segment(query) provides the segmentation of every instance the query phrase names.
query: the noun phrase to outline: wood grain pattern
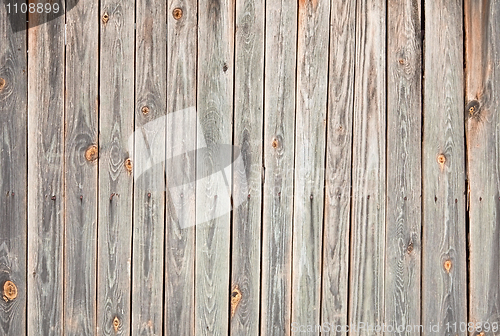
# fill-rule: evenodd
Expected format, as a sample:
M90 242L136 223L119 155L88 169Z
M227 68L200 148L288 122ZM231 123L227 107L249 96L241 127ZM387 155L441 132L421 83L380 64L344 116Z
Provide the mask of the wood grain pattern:
M296 59L297 37L297 6L295 1L286 0L281 2L273 1L266 1L265 80L264 121L264 171L263 212L262 257L261 334L270 335L290 335L291 313L291 285L293 198L294 188L293 175L294 155Z
M347 325L349 248L349 241L351 189L352 132L354 84L355 40L355 19L356 1L335 1L331 2L330 36L328 94L327 141L325 181L325 205L323 243L322 305L321 322L342 325Z
M94 335L96 330L96 318L97 220L97 153L91 156L94 146L97 151L98 137L98 40L99 36L98 1L79 2L77 6L75 1L68 1L67 6L73 8L66 16L67 28L66 65L65 69L66 83L66 99L65 103L66 117L65 123L66 131L65 152L65 193L66 205L64 257L64 294L64 335Z
M411 327L412 332L405 332L404 335L420 335L419 330L412 327L420 324L420 307L421 295L420 291L421 259L421 118L422 111L421 92L421 53L421 1L408 0L408 1L390 1L388 7L388 18L387 77L387 206L385 266L385 321L387 325L392 325L396 331L391 334L404 334L396 329Z
M195 331L195 235L196 213L196 156L187 154L196 148L197 140L196 114L197 84L197 0L172 0L168 2L167 19L167 80L169 84L167 95L167 124L174 129L167 128L166 155L168 159L166 168L167 188L167 204L165 245L165 312L164 329L166 335L193 335ZM178 20L173 16L176 9L182 9L182 18ZM172 125L177 126L184 131L180 137L176 132ZM193 110L193 115L182 113L187 109ZM176 189L168 183L176 180Z
M100 150L99 169L98 254L97 313L98 335L129 335L131 322L131 275L133 184L132 170L134 164L128 149L128 140L134 130L134 67L129 65L134 63L134 29L135 1L129 0L122 1L102 0L100 14L101 21L100 44L100 91L99 146Z
M352 199L350 289L349 324L365 323L380 326L384 317L384 276L386 176L386 90L385 71L386 53L385 40L386 36L385 25L386 2L378 0L362 1L357 1L356 20L356 42L355 85L353 132ZM359 331L359 335L367 335L374 334L365 329Z
M299 3L298 23L296 116L295 139L294 203L292 296L292 321L301 325L319 325L320 317L322 246L323 223L325 148L327 98L328 68L330 1L305 1Z
M464 97L463 66L462 1L444 0L442 1L425 1L425 54L424 105L423 172L423 238L422 255L423 259L422 280L422 324L429 325L466 322L467 318L466 285L466 264L465 197L464 130L463 107ZM464 335L468 333L457 328L456 333L453 329L449 334Z
M236 5L235 67L234 118L234 145L238 146L239 152L233 154L235 160L240 160L244 163L240 166L238 161L234 164L233 199L245 199L245 203L239 204L235 203L233 211L232 259L231 278L233 289L237 287L241 293L241 299L231 320L231 335L259 335L259 328L261 236L262 194L262 175L261 170L262 164L264 73L264 23L265 13L264 0L237 0ZM248 195L243 195L248 188ZM240 157L236 158L237 153Z
M165 143L166 77L166 70L164 66L166 58L166 3L158 3L142 0L136 2L136 24L135 79L135 121L134 180L133 257L132 280L132 324L131 335L161 335L163 328L164 233L165 187ZM152 160L155 165L149 169ZM161 125L155 125L160 121Z
M37 26L38 20L43 20L45 13L38 16L30 16L28 35L28 145L28 221L28 289L27 334L32 335L63 335L63 242L65 209L64 178L64 140L65 118L64 95L64 66L65 54L64 39L65 33L64 16Z
M206 143L206 151L197 151L196 164L196 222L195 309L195 335L222 335L228 333L229 319L229 295L230 237L230 214L226 210L230 205L229 193L232 181L231 167L220 167L220 159L224 156L220 144L232 144L233 73L234 67L234 0L199 0L198 5L198 59L203 60L198 65L197 113L201 127L197 131L197 143L200 148Z
M500 24L498 13L500 9L500 1L465 1L466 61L466 106L465 110L467 149L467 166L469 189L469 229L470 241L469 307L469 321L474 322L492 323L500 321L500 286L498 280L499 276L500 212L500 179L499 162L500 152L499 143L500 119L498 115L500 100L498 89L500 74L496 65L500 62L499 47L500 39L498 35Z
M8 13L6 7L0 6L0 74L0 151L0 336L21 335L26 334L26 270L27 248L26 244L27 230L27 123L27 88L28 84L27 69L27 36L25 32L18 34L14 33L8 19ZM12 282L17 289L17 296L11 300L5 290L4 286L7 281ZM20 15L22 20L26 20L26 15Z

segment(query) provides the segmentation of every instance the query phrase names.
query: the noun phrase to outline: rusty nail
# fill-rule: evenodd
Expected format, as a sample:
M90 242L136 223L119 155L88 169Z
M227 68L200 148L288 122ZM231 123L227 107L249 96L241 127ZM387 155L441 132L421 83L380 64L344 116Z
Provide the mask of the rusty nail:
M150 111L148 106L143 106L141 110L144 115L147 115L149 112Z
M404 64L404 60L402 59L400 59L399 62L402 66Z
M228 66L227 63L224 63L223 67L223 71L226 72L228 70Z
M96 145L90 145L87 149L85 153L85 157L87 161L95 161L98 157L98 149Z
M3 297L6 302L14 300L17 296L17 288L15 284L11 281L6 281L3 287L4 295Z
M5 87L6 83L5 79L4 78L0 78L0 91Z
M181 8L175 8L172 13L174 18L174 19L178 20L182 18L183 14L183 12Z
M56 196L54 194L51 198L52 200L56 200Z
M482 201L482 197L480 197L479 199L480 203Z
M237 285L236 285L232 291L231 296L231 317L233 317L238 306L241 300L242 296L242 294Z
M132 172L132 168L133 168L132 164L132 160L129 158L127 158L124 163L126 169L129 173Z
M117 194L113 193L110 195L110 200L112 200L112 198Z
M115 331L115 333L119 331L118 330L120 325L120 319L119 321L118 317L115 317L113 320L113 327Z
M15 193L13 192L10 194L13 196L15 196Z
M252 198L251 197L250 193L249 195L248 193L248 199Z
M313 195L311 193L310 197L311 201L313 199Z
M148 193L147 196L149 199L151 197L151 193Z
M80 195L80 200L84 199L83 198L83 195Z
M439 156L438 154L437 160L440 165L444 165L446 161L446 158L444 154L440 154Z
M413 243L410 242L410 243L407 248L407 252L410 253L413 251Z
M102 19L103 23L107 23L109 19L109 16L107 12L105 12L102 17Z
M275 140L273 140L272 145L273 148L277 148L278 146L278 142L275 138Z
M443 265L447 273L449 273L452 266L452 264L451 260L447 260L443 263L445 264Z
M404 198L405 202L407 199L406 195Z

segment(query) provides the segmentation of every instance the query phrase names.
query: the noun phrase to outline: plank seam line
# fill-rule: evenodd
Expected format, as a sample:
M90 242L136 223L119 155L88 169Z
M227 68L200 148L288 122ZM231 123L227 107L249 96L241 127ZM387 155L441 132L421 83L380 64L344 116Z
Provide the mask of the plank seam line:
M295 209L295 183L296 185L295 178L296 154L295 156L297 145L296 135L297 121L297 108L298 72L298 54L297 56L299 41L299 26L300 4L301 0L297 0L296 27L295 26L296 34L295 59L295 77L294 100L294 127L293 131L294 137L293 160L293 193L291 211L291 216L292 228L291 232L290 273L290 287L289 291L290 295L290 322L293 322L293 289L294 283L293 279L294 269L294 260L293 256L294 246L294 241L295 221L294 217ZM283 10L283 5L280 9Z
M261 176L260 193L261 197L260 220L260 259L259 292L259 312L258 325L257 329L260 335L263 333L262 326L262 317L263 305L262 301L263 289L262 291L263 283L263 266L264 262L263 258L264 238L264 229L263 225L264 221L264 199L265 167L265 135L266 119L265 121L266 101L266 69L265 62L267 54L266 52L267 34L267 0L263 0L263 30L262 35L263 39L262 43L263 51L262 74L262 124L261 129L262 139L261 162Z
M227 302L228 318L228 335L231 336L232 307L231 300L232 296L233 278L233 238L234 240L233 231L234 225L233 221L235 217L233 212L237 211L231 201L231 210L229 214L229 274ZM237 31L236 27L237 15L237 5L235 0L233 3L233 29L232 36L233 40L232 61L232 93L231 120L232 124L231 131L231 144L234 149L235 141L235 113L236 73L235 69L236 63L236 39ZM232 194L234 183L234 165L231 163L231 180L228 184L231 200L234 198ZM234 150L231 150L231 162L234 162ZM241 151L239 155L242 155Z
M356 84L356 61L358 49L357 36L358 31L357 22L358 1L355 1L353 14L354 20L353 24L354 28L354 63L352 67L353 80L352 81L352 99L351 122L351 158L350 191L349 189L350 196L348 238L349 242L348 243L349 256L347 258L347 282L346 319L347 324L350 324L351 312L350 300L351 280L351 258L353 250L352 242L353 210L353 177L354 173L352 169L354 161L353 155L354 149L354 134L355 102L356 94L355 90Z
M327 70L326 74L327 80L326 90L325 121L326 121L324 139L325 139L323 172L323 214L321 231L322 243L320 251L320 281L319 304L319 324L322 325L323 313L323 294L324 272L325 227L326 223L326 200L327 194L326 190L327 188L326 183L327 179L328 155L328 140L329 110L330 97L329 93L330 85L330 71L331 49L331 33L332 29L331 27L332 7L331 2L329 2L330 6L329 7L328 34L328 45Z

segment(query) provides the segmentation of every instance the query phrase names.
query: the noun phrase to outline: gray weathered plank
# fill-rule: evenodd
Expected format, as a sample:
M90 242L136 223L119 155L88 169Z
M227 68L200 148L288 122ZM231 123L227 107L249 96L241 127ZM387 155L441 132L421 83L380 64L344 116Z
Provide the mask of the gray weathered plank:
M162 335L163 326L164 230L165 188L165 136L166 84L166 70L164 65L166 60L166 3L143 0L138 0L136 4L136 39L135 78L135 127L134 174L134 193L132 285L132 324L131 335ZM153 168L148 166L154 161Z
M467 321L466 255L465 206L464 107L462 5L462 1L452 0L425 1L425 15L424 90L423 169L423 211L422 280L422 324L426 326L439 324L444 329L447 323L457 323L457 330L451 329L445 334L466 335L467 331L460 330L459 324Z
M66 77L65 108L66 112L65 171L65 189L66 211L65 215L64 278L65 285L64 296L64 335L94 335L96 330L96 273L97 261L96 257L97 231L97 182L98 106L98 42L99 34L98 1L78 2L73 0L67 2L68 8L74 7L66 14L67 30L66 63L65 71Z
M134 66L134 28L135 0L102 0L100 15L101 23L100 40L100 94L99 141L100 152L99 167L98 252L97 315L98 335L130 335L131 314L130 309L131 286L132 202L133 180L132 175L133 163L128 147L128 141L134 130Z
M385 45L386 33L386 2L379 0L359 0L357 4L356 23L356 46L353 142L352 185L352 213L350 275L349 324L364 323L374 325L383 323L384 303L384 268L385 234L386 170L386 91L385 75L386 49ZM359 330L359 335L373 335L370 330Z
M63 331L63 242L65 209L64 198L64 90L65 36L64 15L45 24L35 25L45 18L45 14L30 16L28 36L29 55L28 60L28 193L28 290L27 331L29 335L61 335Z
M198 59L203 60L198 65L197 113L201 126L197 131L197 143L200 147L206 143L206 150L197 152L196 163L196 219L197 223L196 232L195 301L195 334L200 335L215 335L228 333L229 279L230 216L229 212L230 202L229 194L232 180L231 166L224 167L220 159L227 155L219 145L232 143L233 72L234 66L234 1L230 0L213 1L209 0L199 0L198 5Z
M331 2L329 73L326 164L325 179L325 204L323 260L322 307L321 317L323 323L330 323L336 325L347 325L348 289L349 243L352 145L352 131L354 84L355 41L355 18L356 0Z
M296 117L295 137L294 206L293 229L292 322L302 325L319 325L320 317L323 219L326 122L328 71L329 37L330 1L315 1L299 0L298 19Z
M290 335L291 313L291 286L293 194L294 183L293 183L295 111L296 52L297 28L297 2L292 0L282 1L266 1L265 84L264 118L265 122L264 137L264 169L262 257L261 333L267 335Z
M500 72L497 67L500 60L500 37L498 33L500 28L499 12L500 1L469 1L465 1L466 61L466 111L467 166L469 189L469 232L470 236L469 311L469 322L498 322L500 305L499 263L500 257L499 247L500 241L500 154L499 141L500 119L498 113L500 105L500 96L497 85L500 81Z
M168 2L167 19L167 80L169 84L167 94L167 109L166 156L168 160L166 168L167 188L167 201L165 245L165 310L164 329L166 335L194 335L195 323L195 278L194 267L195 258L196 190L195 186L196 174L195 156L187 154L196 148L196 106L197 92L196 87L197 71L197 0L172 0ZM176 129L183 129L182 134L177 134ZM170 181L176 181L175 186L167 184ZM188 111L194 111L191 116Z
M26 247L27 231L27 152L26 146L27 130L27 91L28 87L26 50L27 46L27 36L25 32L14 33L9 22L6 7L0 6L0 75L0 153L0 283L0 336L26 335L26 267L27 251ZM26 20L26 15L20 15L22 20Z
M408 0L406 1L388 1L388 7L387 46L387 187L387 197L385 293L385 324L393 326L395 331L389 334L420 335L419 331L405 332L397 332L398 328L412 327L420 324L420 307L421 245L421 113L422 109L421 94L421 52L421 1Z
M239 301L235 302L232 308L233 314L231 324L231 335L259 335L259 325L260 283L262 191L262 175L261 170L262 164L264 73L264 23L265 13L264 0L237 0L236 5L235 66L234 119L234 144L240 152L234 154L235 163L233 170L234 177L233 184L234 195L233 200L238 199L234 204L233 220L231 284L233 292L232 296L241 295ZM236 159L236 154L242 155ZM244 199L243 204L237 204Z

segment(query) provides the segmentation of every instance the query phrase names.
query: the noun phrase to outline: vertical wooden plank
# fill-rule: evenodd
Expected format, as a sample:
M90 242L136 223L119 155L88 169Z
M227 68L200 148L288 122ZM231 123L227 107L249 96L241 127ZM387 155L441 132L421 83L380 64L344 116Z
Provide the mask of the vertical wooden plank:
M465 190L464 123L463 104L464 100L463 63L462 1L452 0L425 1L425 36L424 123L423 158L423 244L422 255L423 259L422 282L422 321L425 327L438 324L444 327L448 323L456 323L457 329L450 329L446 334L467 335L467 331L459 329L459 323L467 321L467 307L466 296L467 292L466 273Z
M499 10L500 12L500 1L465 1L466 61L466 111L467 165L469 188L469 232L470 236L469 255L469 284L469 322L498 323L500 304L499 264L500 256L499 248L500 242L500 177L499 164L500 120L498 114L500 99L497 86L500 81L500 72L497 67L500 60L500 38L498 34L500 27ZM490 331L487 335L494 334Z
M67 13L66 86L65 106L66 114L65 169L66 228L65 232L64 261L65 288L64 295L64 313L65 335L94 335L96 328L96 286L97 200L98 116L98 40L99 36L98 1L79 2L72 0L66 4L72 10Z
M386 2L379 0L358 0L356 18L356 51L353 141L352 188L352 210L350 278L350 311L349 324L365 323L369 325L382 325L384 310L384 275L386 178L386 87L385 74L386 50L385 46L386 36ZM372 335L373 331L361 329L359 335Z
M64 101L64 82L65 36L64 15L37 27L38 20L43 20L45 14L30 16L30 28L28 32L28 145L28 252L28 335L59 335L63 333L63 257L64 201L64 124L65 120Z
M198 33L198 58L203 61L198 64L197 112L201 127L197 131L197 142L200 147L206 142L206 150L197 152L196 163L196 219L199 224L196 228L195 305L196 326L195 331L196 335L223 335L228 333L229 293L229 279L230 213L226 209L230 206L228 191L231 187L231 167L222 171L220 159L224 155L219 144L232 144L232 116L234 53L234 1L230 0L213 1L209 0L199 0L198 5L199 28Z
M265 122L264 137L264 169L265 175L263 200L263 229L262 260L261 333L267 335L290 335L291 313L291 285L293 194L294 185L293 180L294 152L295 108L296 57L297 29L297 2L292 0L281 1L266 1L265 83L264 118Z
M0 73L0 138L0 279L0 336L26 335L26 301L27 217L27 151L26 147L27 129L27 91L28 87L27 68L27 35L25 30L14 34L8 19L8 12L6 6L0 6ZM21 20L26 20L26 15L20 15Z
M341 326L347 324L349 248L349 239L351 192L352 129L354 85L355 40L355 20L356 0L347 1L331 1L331 7L329 64L327 136L326 168L325 175L325 206L323 260L322 311L322 324L328 323Z
M195 258L196 190L195 184L196 176L195 156L187 154L196 148L196 141L197 57L197 0L170 0L168 4L167 17L167 80L169 84L167 92L167 108L166 157L167 201L165 245L165 314L164 329L166 335L194 335L195 331ZM190 115L179 112L191 108L194 114ZM177 188L173 188L169 181L176 181ZM183 129L182 135L173 131Z
M292 306L292 322L301 325L318 325L320 320L321 272L324 194L325 141L326 125L327 91L328 70L330 1L299 1L297 59L297 100L295 138L295 171L293 243Z
M405 1L388 1L388 18L387 75L387 198L385 292L385 324L393 326L394 334L401 335L409 326L412 331L403 333L409 335L421 335L412 327L420 325L421 277L421 113L422 109L421 96L421 51L421 5L419 0L409 0Z
M132 335L161 335L163 328L163 274L165 186L165 131L166 89L166 70L164 65L166 60L166 3L141 0L136 2L136 20L135 99L135 120L134 181L133 257L132 292ZM154 166L149 167L152 161Z
M134 28L135 0L101 0L100 78L100 109L99 128L100 132L99 143L100 150L99 169L98 252L98 291L97 313L98 335L130 335L131 314L130 309L131 285L131 268L132 202L133 180L132 175L133 163L128 150L128 139L134 131L134 44Z
M235 301L232 310L231 335L259 335L259 326L261 239L262 187L262 176L261 172L262 162L264 74L264 23L265 13L264 0L237 0L236 5L235 66L234 119L234 145L238 147L241 156L234 160L242 160L243 164L239 165L235 163L233 171L235 175L233 182L233 189L235 193L242 193L248 189L248 195L244 195L246 201L234 209L233 216L232 260L231 276L232 282L232 298L241 295L240 301ZM241 185L248 180L246 186ZM238 194L233 196L239 199Z

